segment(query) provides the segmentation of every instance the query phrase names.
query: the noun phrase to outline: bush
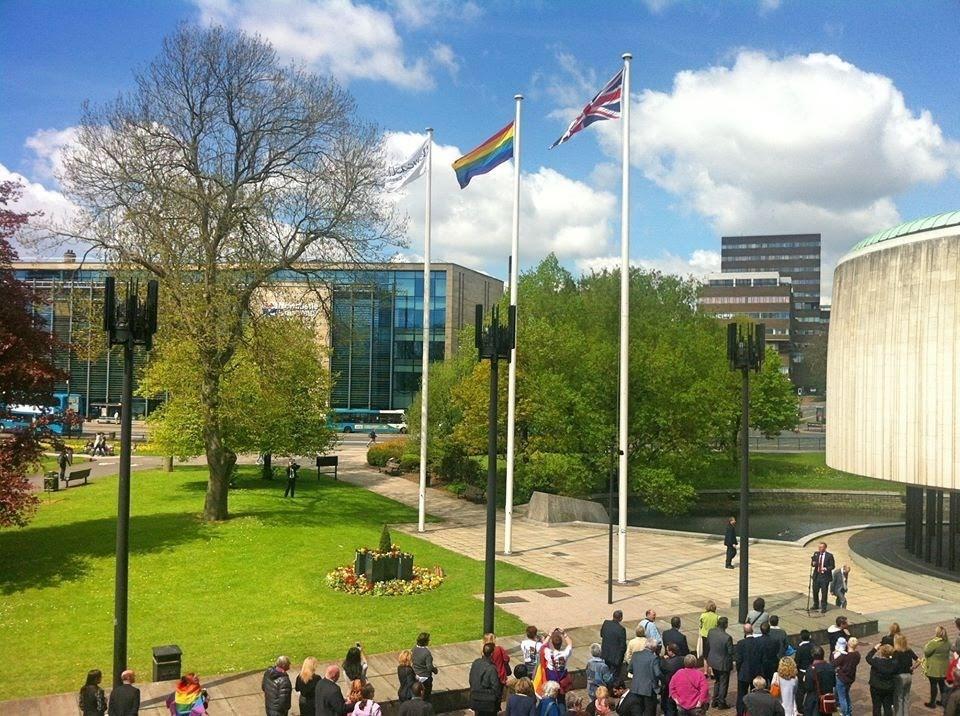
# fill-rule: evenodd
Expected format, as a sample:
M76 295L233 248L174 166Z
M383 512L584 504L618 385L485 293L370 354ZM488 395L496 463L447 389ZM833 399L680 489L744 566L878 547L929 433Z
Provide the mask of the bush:
M390 532L387 525L384 523L382 530L379 543L379 551L382 553L387 553L391 551L392 547L392 542Z
M462 445L456 442L451 441L444 445L437 472L446 483L461 483L465 485L480 486L483 481L483 473L478 463L467 455Z
M691 484L677 479L673 472L667 468L647 467L636 467L630 470L631 483L630 487L632 492L642 496L645 504L652 509L667 515L677 516L688 512L696 499L696 490Z
M418 454L406 453L400 457L400 467L402 471L407 472L415 471L419 469L420 459Z
M379 467L385 466L387 462L391 457L400 460L406 447L406 438L396 438L372 445L367 452L367 463L372 466Z
M517 501L526 501L534 491L575 496L590 494L594 481L590 472L579 456L556 453L533 452L525 463L518 463L516 497Z

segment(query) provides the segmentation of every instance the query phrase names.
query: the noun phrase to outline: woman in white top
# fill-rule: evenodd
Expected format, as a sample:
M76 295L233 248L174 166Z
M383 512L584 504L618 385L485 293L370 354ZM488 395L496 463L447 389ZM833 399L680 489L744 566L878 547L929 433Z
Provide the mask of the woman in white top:
M797 667L793 657L782 657L779 663L778 668L772 679L771 689L775 692L774 686L779 687L779 697L786 716L796 716Z
M520 642L520 646L522 662L526 665L528 672L528 678L533 679L535 674L535 670L539 662L539 656L543 643L538 638L538 632L536 626L531 625L526 627L526 637Z
M373 699L375 695L375 691L374 686L368 682L362 688L361 693L362 699L354 706L353 713L356 716L381 716L381 707Z
M565 694L572 686L572 680L567 671L568 662L572 652L572 641L565 631L556 628L550 637L545 638L542 649L546 666L546 680L557 682L560 686L561 694Z

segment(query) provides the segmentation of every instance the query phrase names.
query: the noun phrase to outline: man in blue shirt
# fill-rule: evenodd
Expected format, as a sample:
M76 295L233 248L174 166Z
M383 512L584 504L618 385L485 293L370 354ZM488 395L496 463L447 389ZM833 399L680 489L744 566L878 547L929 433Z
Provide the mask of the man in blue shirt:
M645 636L649 643L655 643L655 652L659 653L662 646L662 636L660 631L655 622L656 618L656 613L653 609L645 611L645 618L638 623L643 628Z

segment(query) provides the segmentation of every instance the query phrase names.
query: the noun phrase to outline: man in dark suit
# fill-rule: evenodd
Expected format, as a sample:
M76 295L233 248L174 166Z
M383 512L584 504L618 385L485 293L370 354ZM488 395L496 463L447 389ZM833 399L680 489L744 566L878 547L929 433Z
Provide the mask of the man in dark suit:
M139 713L140 701L140 691L132 685L135 681L135 673L131 670L124 670L121 675L122 683L110 692L108 711L109 716L135 716Z
M399 716L433 716L435 712L431 703L424 700L424 694L425 692L423 684L418 680L413 684L412 689L413 697L401 703L398 712Z
M738 543L735 529L736 521L735 517L730 516L725 532L724 543L726 547L726 555L725 568L729 569L733 569L732 560L736 556Z
M771 627L769 622L764 622L760 628L761 633L759 637L756 636L757 648L761 661L761 673L767 684L772 683L773 675L779 664L779 657L780 643L771 636Z
M778 645L778 660L784 656L789 645L788 636L786 632L779 625L779 615L771 615L769 622L770 628L769 635Z
M329 665L326 670L324 678L318 681L315 691L315 716L342 716L350 711L352 707L348 707L337 682L340 676L340 668L335 665Z
M624 688L617 692L616 713L620 716L644 716L643 705L639 696L626 688Z
M677 656L684 657L690 653L686 636L680 631L681 621L679 617L675 616L671 618L671 628L663 632L662 636L663 644L675 644L677 648Z
M604 621L600 629L601 645L601 657L613 674L615 683L620 680L623 662L626 650L626 631L622 624L623 614L621 610L615 610L611 618Z
M818 545L818 549L811 558L813 601L813 609L826 613L827 607L828 591L832 582L833 571L835 567L835 562L833 554L828 552L826 543L822 542Z
M757 647L757 640L754 636L752 624L743 624L744 637L736 644L734 657L737 669L737 695L736 710L738 716L743 716L745 709L743 702L744 695L749 692L753 680L756 676L761 675L761 656Z
M728 624L728 618L722 615L718 620L717 627L712 628L708 633L707 663L714 673L715 681L711 705L716 708L725 709L729 708L727 702L730 675L733 669L734 657L734 648L732 638L726 631Z
M662 678L662 672L659 658L655 652L658 645L654 642L648 641L645 648L635 653L632 657L630 670L633 675L630 691L639 697L642 709L641 713L645 716L655 716L659 702L658 691Z

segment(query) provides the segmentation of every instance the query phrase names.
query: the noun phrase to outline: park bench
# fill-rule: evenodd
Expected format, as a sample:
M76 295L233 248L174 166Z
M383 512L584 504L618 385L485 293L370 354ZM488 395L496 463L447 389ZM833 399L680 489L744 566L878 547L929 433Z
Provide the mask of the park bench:
M399 460L395 458L389 458L386 462L383 471L390 475L401 475L401 468Z
M338 455L317 455L316 461L318 480L319 481L321 474L321 468L327 468L332 467L334 479L337 480L338 466Z
M83 469L73 470L65 474L64 481L68 489L71 481L82 480L84 485L88 484L88 480L91 470L90 468L81 468Z

